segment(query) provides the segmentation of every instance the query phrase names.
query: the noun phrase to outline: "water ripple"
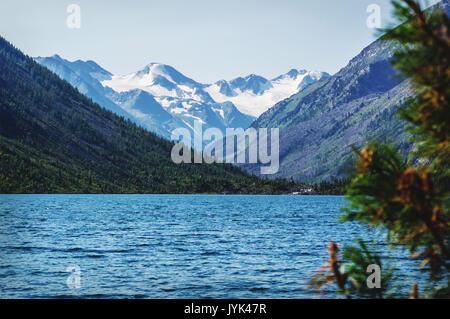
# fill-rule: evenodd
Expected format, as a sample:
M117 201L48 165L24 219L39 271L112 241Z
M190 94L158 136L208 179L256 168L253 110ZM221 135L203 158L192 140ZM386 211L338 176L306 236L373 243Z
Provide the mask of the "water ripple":
M306 287L307 280L327 259L327 244L332 240L342 243L351 243L356 235L369 235L369 231L360 225L337 222L343 201L342 197L326 196L295 196L127 195L0 195L0 297L7 298L242 298L301 298L314 296ZM80 272L80 288L68 286L69 276L75 273L67 271L67 266L78 265ZM409 259L399 257L400 263L411 263Z

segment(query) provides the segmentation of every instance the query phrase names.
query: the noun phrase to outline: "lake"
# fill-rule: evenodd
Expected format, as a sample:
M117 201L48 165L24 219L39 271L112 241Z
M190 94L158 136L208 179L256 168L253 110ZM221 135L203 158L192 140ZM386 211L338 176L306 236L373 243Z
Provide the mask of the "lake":
M276 298L306 298L319 297L306 287L313 272L323 265L328 257L327 247L330 242L351 243L358 237L372 239L372 232L360 224L337 222L345 199L339 196L170 195L0 195L0 297L5 298ZM406 258L399 258L402 264L411 264ZM73 281L74 275L81 280Z

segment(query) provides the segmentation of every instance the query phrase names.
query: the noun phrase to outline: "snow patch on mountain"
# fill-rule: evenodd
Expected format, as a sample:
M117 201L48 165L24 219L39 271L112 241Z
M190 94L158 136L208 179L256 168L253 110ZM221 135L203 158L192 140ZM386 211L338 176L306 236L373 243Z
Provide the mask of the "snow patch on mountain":
M183 127L193 131L195 120L203 124L205 129L212 127L218 128L224 132L227 127L236 128L247 128L255 120L255 116L259 115L277 102L288 97L302 89L306 86L327 74L320 72L312 72L294 69L272 80L253 74L228 81L222 80L212 84L202 84L184 75L171 66L159 63L150 63L138 71L124 75L114 75L102 68L93 61L84 61L78 60L71 62L63 59L58 55L46 58L35 58L39 63L45 66L76 87L84 94L99 104L118 114L130 119L161 136L169 139L174 128Z
M205 90L216 102L223 102L227 101L231 102L243 113L257 117L275 104L298 92L303 89L308 85L319 80L323 77L328 77L329 73L315 71L311 71L292 69L287 73L279 76L271 80L268 80L260 76L253 75L243 78L239 78L229 81L222 80L206 87Z

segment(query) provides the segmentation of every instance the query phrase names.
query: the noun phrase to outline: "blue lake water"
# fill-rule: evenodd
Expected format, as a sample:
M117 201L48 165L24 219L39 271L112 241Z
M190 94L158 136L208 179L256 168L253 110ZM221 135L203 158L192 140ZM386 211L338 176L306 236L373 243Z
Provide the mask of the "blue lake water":
M313 272L326 262L328 255L326 248L330 241L352 243L355 238L372 234L364 227L354 223L339 223L340 209L345 202L342 196L300 196L160 195L0 195L0 298L52 298L56 297L97 298L309 298L317 296L306 286ZM67 284L67 266L76 265L80 270L80 286L76 287Z

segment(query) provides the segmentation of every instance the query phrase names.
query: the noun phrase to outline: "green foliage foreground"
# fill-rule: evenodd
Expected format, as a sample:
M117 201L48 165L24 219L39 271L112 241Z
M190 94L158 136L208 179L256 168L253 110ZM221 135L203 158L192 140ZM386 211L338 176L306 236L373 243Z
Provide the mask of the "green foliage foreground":
M449 81L450 73L449 63L450 55L450 24L448 16L440 9L423 11L415 0L392 1L401 26L385 31L384 41L397 41L403 46L394 56L393 64L402 76L409 78L415 94L399 112L399 116L408 122L416 147L408 162L403 160L395 146L371 142L357 153L356 169L347 190L346 197L350 204L344 210L343 221L354 221L367 224L387 234L387 242L394 248L399 246L409 248L412 256L421 261L419 268L427 267L430 290L426 295L420 296L418 283L411 283L411 298L428 297L450 297L449 285L450 255L449 245L450 237L448 180L449 176L449 149L450 114L448 102L450 97ZM379 298L392 297L388 288L393 287L394 276L374 247L369 250L361 240L357 246L344 247L342 257L338 254L339 249L335 243L331 243L329 248L330 258L324 269L320 270L311 282L314 287L323 290L326 283L335 284L339 293L349 297L364 297ZM368 275L366 267L372 263L379 265L382 271L381 288L368 289L366 282Z

